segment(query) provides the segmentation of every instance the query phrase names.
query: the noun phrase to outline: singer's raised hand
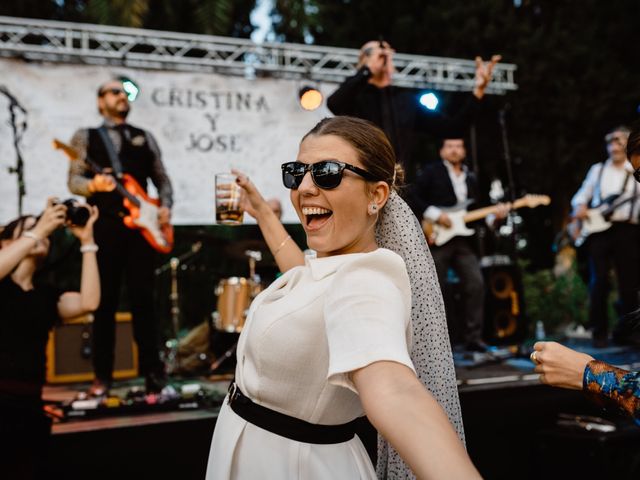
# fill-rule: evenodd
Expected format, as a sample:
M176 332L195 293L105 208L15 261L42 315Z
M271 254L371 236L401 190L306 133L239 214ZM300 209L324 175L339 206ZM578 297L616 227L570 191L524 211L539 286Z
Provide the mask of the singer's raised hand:
M482 99L485 93L486 88L489 84L492 78L494 66L502 59L501 55L492 55L490 62L484 62L480 56L475 57L476 68L475 77L475 83L473 93L478 99Z

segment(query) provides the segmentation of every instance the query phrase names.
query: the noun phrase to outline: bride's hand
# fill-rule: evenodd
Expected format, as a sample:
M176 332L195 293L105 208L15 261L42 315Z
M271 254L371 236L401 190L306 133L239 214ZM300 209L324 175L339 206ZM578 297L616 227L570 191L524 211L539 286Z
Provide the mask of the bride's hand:
M238 170L232 169L231 171L236 177L236 183L242 188L243 192L241 203L241 208L247 213L257 220L259 220L260 213L266 208L270 208L265 200L257 188L251 181L248 176Z

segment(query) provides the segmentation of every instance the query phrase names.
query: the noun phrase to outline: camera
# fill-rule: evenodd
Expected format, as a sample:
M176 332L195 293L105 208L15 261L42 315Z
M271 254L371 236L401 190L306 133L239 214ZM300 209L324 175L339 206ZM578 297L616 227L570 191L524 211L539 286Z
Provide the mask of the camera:
M66 215L66 219L71 225L78 226L85 226L89 218L91 213L89 209L84 205L80 204L77 200L71 198L60 202L55 202L55 204L64 204L67 208Z

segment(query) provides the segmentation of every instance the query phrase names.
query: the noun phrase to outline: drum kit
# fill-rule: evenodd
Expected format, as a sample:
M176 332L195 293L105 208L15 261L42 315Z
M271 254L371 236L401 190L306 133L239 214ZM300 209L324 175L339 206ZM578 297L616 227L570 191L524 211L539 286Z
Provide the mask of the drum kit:
M171 287L169 296L171 307L171 321L173 338L167 340L165 358L168 373L187 372L193 363L188 357L195 354L199 359L209 359L209 374L216 374L223 362L232 357L237 346L238 336L244 327L251 303L263 288L262 278L256 272L256 263L262 261L264 255L257 248L263 247L264 243L245 241L234 245L228 253L237 258L243 257L248 261L249 277L234 276L220 279L214 290L216 298L216 309L211 315L211 321L206 329L198 327L178 341L178 334L180 327L180 318L178 276L179 267L201 250L202 242L196 242L189 251L178 257L173 257L155 272L158 273L169 270L171 274ZM230 340L233 344L215 359L212 353L214 339L222 339L226 344L222 348L228 346ZM243 246L252 248L238 249ZM206 337L210 341L203 341Z

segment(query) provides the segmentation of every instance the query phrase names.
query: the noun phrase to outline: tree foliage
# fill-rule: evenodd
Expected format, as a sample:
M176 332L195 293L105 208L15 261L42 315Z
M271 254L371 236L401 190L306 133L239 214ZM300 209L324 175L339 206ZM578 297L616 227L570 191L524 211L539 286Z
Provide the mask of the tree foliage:
M253 30L249 16L255 5L255 0L72 0L23 0L19 2L6 2L0 6L0 15L49 19L151 29L240 37L249 37Z
M605 154L603 136L610 127L635 120L640 96L636 85L640 66L634 59L636 29L640 19L640 4L634 0L618 0L613 8L597 0L528 0L520 8L507 0L477 0L473 2L452 2L445 0L402 0L387 3L383 9L375 0L313 0L313 8L309 8L310 1L280 1L276 4L281 21L275 24L276 32L287 40L299 40L304 29L312 35L316 44L358 48L366 41L383 35L399 52L471 59L477 55L487 58L492 54L501 53L505 62L517 64L516 80L519 90L504 97L489 98L485 104L482 121L478 123L482 170L501 172L502 153L496 111L508 104L508 131L513 156L516 160L517 179L521 188L552 193L563 204L575 190L590 164L602 160ZM306 21L297 5L307 5L306 11L313 11Z
M505 178L504 155L498 112L506 107L506 124L517 192L549 193L553 199L553 226L545 227L558 232L566 216L570 199L591 164L603 160L606 155L603 137L609 128L637 120L640 95L637 84L640 65L636 60L637 26L640 22L640 3L635 0L619 0L610 5L597 0L524 0L519 8L510 0L477 0L473 2L451 2L447 0L401 0L386 3L382 9L376 0L280 0L276 6L280 21L273 26L284 40L300 40L300 32L309 31L316 44L357 48L368 40L384 36L399 52L471 59L479 54L486 58L495 53L503 54L503 61L517 65L516 79L519 89L505 96L492 96L486 99L477 126L478 151L481 179L485 185L495 176ZM307 21L296 5L306 5ZM445 94L444 109L453 102ZM425 153L426 158L435 155L435 149Z

